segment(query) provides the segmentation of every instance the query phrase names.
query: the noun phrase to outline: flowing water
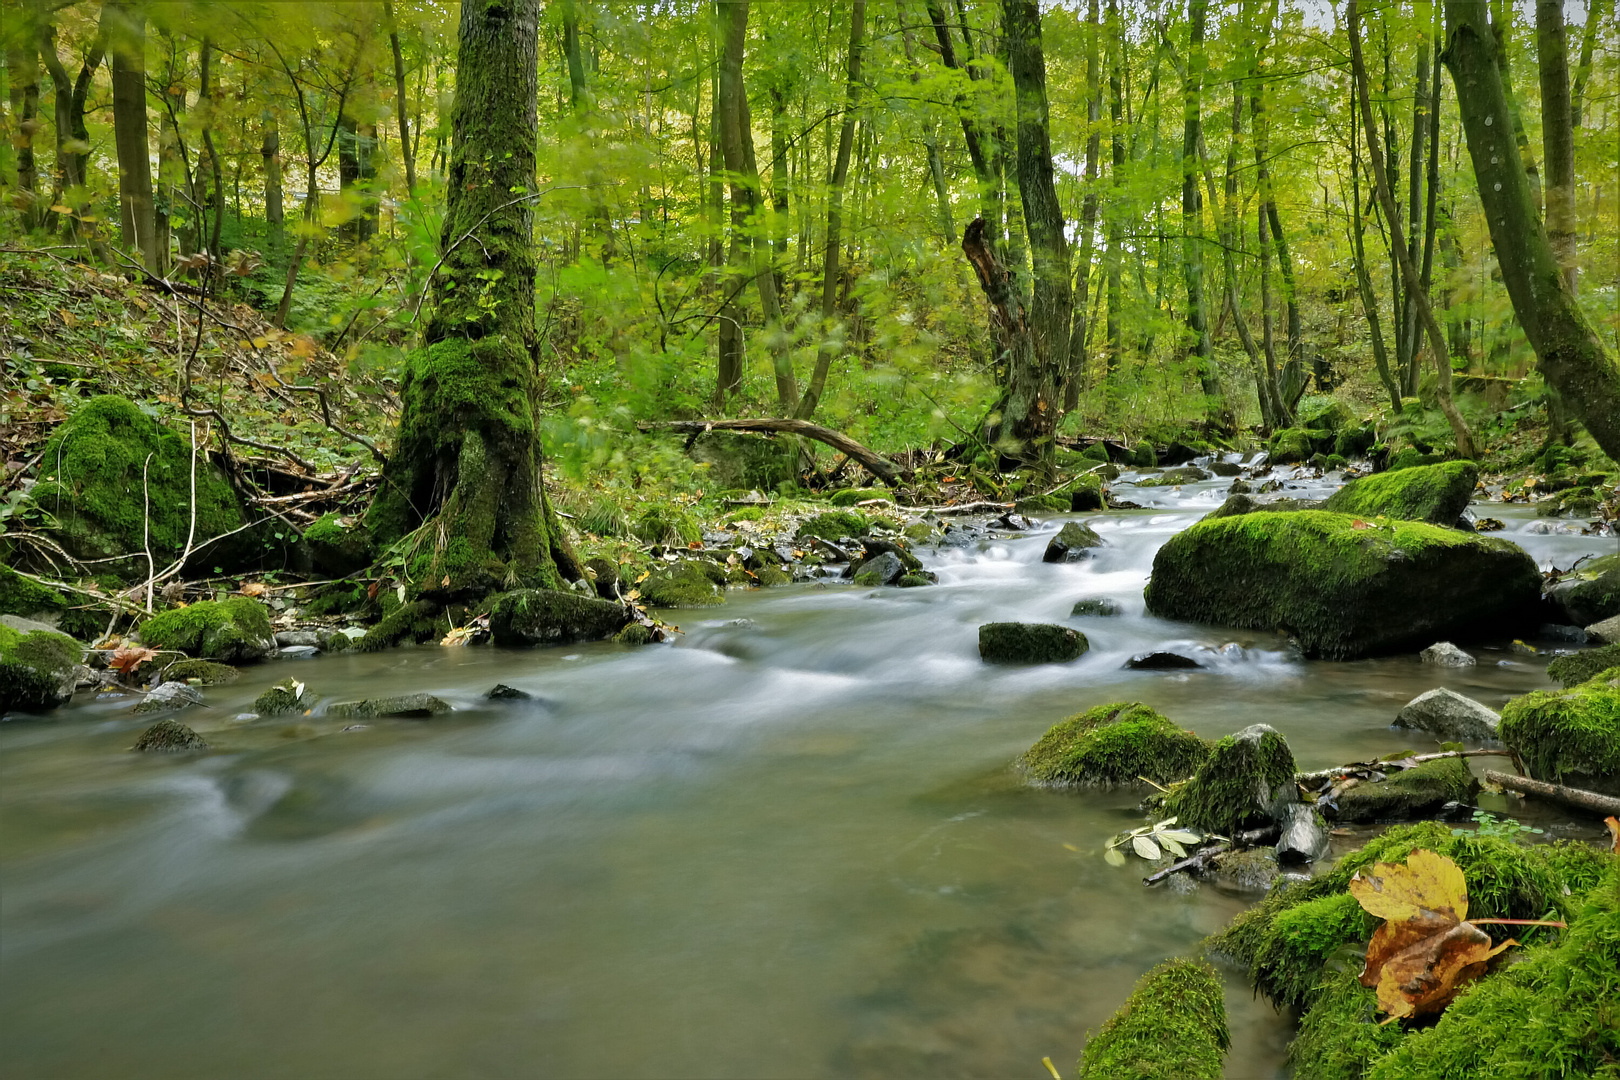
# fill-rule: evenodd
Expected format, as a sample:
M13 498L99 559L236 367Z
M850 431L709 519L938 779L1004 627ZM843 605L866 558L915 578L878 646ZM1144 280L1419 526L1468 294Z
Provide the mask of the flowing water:
M1477 668L1436 672L1407 657L1338 664L1300 661L1276 635L1169 623L1144 615L1141 593L1156 547L1219 502L1227 480L1171 489L1118 489L1149 509L1087 516L1109 545L1083 564L1043 565L1041 533L930 554L938 587L901 590L811 584L731 596L724 608L685 613L676 645L629 649L609 644L527 651L431 647L263 664L183 717L217 747L205 756L126 753L142 722L123 700L99 701L0 726L0 1003L8 1077L1039 1076L1047 1054L1067 1076L1083 1044L1150 965L1191 948L1255 898L1141 886L1142 864L1112 869L1099 856L1105 838L1140 823L1136 793L1061 793L1024 788L1007 764L1059 718L1103 701L1138 698L1210 738L1262 720L1286 733L1303 769L1418 745L1387 725L1405 700L1442 684L1494 705L1546 683L1543 658L1483 648ZM317 714L292 721L238 721L260 689L291 673L331 701L420 690L442 695L457 711L435 721L381 720L352 731ZM1070 622L1089 634L1092 650L1072 665L989 669L976 659L976 626L997 619ZM1279 1077L1288 1024L1229 972L1230 1077ZM1538 560L1566 565L1615 541L1553 532L1522 511L1489 506ZM1159 647L1203 650L1204 671L1123 671L1130 654ZM1114 597L1124 616L1068 619L1079 596ZM497 681L531 691L536 700L495 705L481 697ZM1512 812L1560 831L1576 828L1525 804Z

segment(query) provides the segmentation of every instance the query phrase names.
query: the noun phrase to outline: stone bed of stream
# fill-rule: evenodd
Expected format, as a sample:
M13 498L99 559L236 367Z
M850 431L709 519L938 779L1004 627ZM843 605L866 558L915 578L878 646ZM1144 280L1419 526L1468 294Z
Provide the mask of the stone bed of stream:
M1145 616L1141 594L1157 547L1222 501L1229 480L1137 489L1126 473L1114 491L1145 509L1083 515L1108 545L1074 565L1040 562L1058 516L1024 536L920 552L939 585L901 590L827 582L731 594L724 607L675 613L684 631L673 644L633 648L608 643L525 651L430 646L261 664L184 716L217 748L203 755L136 755L126 749L150 719L129 715L129 700L81 701L46 718L0 724L0 1002L8 1077L817 1076L1040 1076L1046 1055L1068 1076L1082 1045L1155 961L1190 949L1255 899L1213 889L1143 888L1143 862L1115 869L1100 857L1105 839L1140 822L1137 792L1063 793L1027 788L1008 764L1058 719L1104 701L1140 699L1208 738L1263 721L1285 733L1303 770L1424 744L1388 725L1409 698L1443 685L1492 705L1548 684L1544 657L1489 645L1472 668L1433 670L1409 655L1349 663L1301 661L1280 636L1172 623ZM354 731L316 714L293 721L236 722L260 690L291 674L330 701L427 690L456 707L448 718L374 721ZM977 626L1002 619L1069 623L1089 635L1092 650L1073 664L990 668L976 657ZM1289 1022L1229 971L1230 1077L1280 1076ZM1478 506L1546 567L1617 545L1513 506ZM1596 835L1553 811L1484 795L1482 805L1562 835ZM1133 653L1197 650L1201 671L1124 671ZM1117 618L1069 618L1078 597L1111 596L1125 609ZM482 695L498 681L533 693L534 701L488 702ZM1325 497L1332 477L1297 482L1299 497Z

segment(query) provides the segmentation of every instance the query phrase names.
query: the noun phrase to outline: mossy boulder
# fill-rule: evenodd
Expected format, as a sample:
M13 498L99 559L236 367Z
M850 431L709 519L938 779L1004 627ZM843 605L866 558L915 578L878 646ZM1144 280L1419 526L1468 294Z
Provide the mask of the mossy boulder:
M710 568L716 565L705 560L686 560L652 574L637 586L642 600L650 606L672 608L707 606L724 602L725 579L722 573L720 582L716 582Z
M1186 826L1228 836L1246 829L1265 826L1280 820L1285 806L1298 801L1294 758L1285 738L1269 725L1256 724L1218 740L1188 782L1172 790L1163 801L1164 812Z
M291 677L274 685L259 695L254 702L252 709L262 717L267 717L306 712L314 708L320 698L305 685Z
M1447 527L1455 526L1466 509L1478 479L1478 468L1472 461L1451 461L1443 463L1383 473L1351 481L1330 497L1323 508L1329 511L1352 514L1362 517L1383 517L1397 520L1420 521Z
M1224 1056L1230 1044L1222 981L1214 968L1207 961L1181 958L1166 960L1145 974L1135 987L1127 1001L1085 1045L1077 1068L1079 1080L1221 1080Z
M1523 550L1506 541L1415 522L1369 523L1351 515L1314 511L1262 512L1199 522L1170 539L1157 553L1145 595L1149 612L1164 618L1292 633L1309 657L1347 659L1404 651L1443 637L1510 634L1536 622L1542 582L1535 563Z
M236 681L240 676L238 669L229 665L206 660L186 659L176 661L163 670L163 676L166 681L190 682L205 686L222 685Z
M1586 682L1562 691L1536 691L1511 700L1503 709L1499 731L1502 741L1522 758L1533 778L1598 791L1620 794L1620 667L1601 673Z
M205 601L159 613L140 625L139 636L142 643L153 648L182 651L196 657L228 663L241 663L259 660L272 654L276 645L266 609L251 598L237 597L221 601Z
M302 535L315 571L332 578L343 578L369 566L375 556L374 547L370 533L361 519L328 513L307 528Z
M24 633L0 624L0 716L13 711L42 712L66 703L72 697L84 655L84 647L67 636L54 632L37 630Z
M199 734L187 726L173 719L163 719L143 731L131 749L138 752L179 752L207 750L210 746Z
M861 502L876 499L885 499L889 497L889 492L882 488L846 488L834 491L827 500L832 506L842 508L852 507Z
M619 644L637 646L650 644L658 640L653 628L639 622L632 622L627 625L614 636L613 640Z
M1113 617L1123 614L1123 607L1116 601L1111 598L1103 597L1085 598L1076 601L1071 610L1071 616Z
M1348 459L1360 458L1367 455L1377 441L1376 429L1370 423L1355 427L1350 427L1339 430L1335 436L1333 450L1335 455Z
M1089 649L1089 643L1085 635L1073 629L1053 624L1039 624L1008 622L981 624L978 634L980 658L989 663L1018 664L1061 663L1075 660Z
M496 645L523 646L609 639L623 629L630 620L626 608L620 604L570 591L534 589L513 591L498 596L491 602L489 623L493 640Z
M1557 658L1548 664L1547 675L1567 688L1588 681L1601 672L1620 666L1620 642L1577 652Z
M695 462L708 465L708 476L714 487L722 489L752 489L773 490L783 483L793 482L797 475L798 447L795 440L773 438L757 434L712 430L700 433L691 440L686 452Z
M1430 761L1405 770L1392 769L1383 780L1360 783L1339 792L1333 803L1324 807L1324 812L1337 823L1361 823L1417 820L1431 814L1449 802L1469 803L1479 791L1478 782L1463 759L1451 758Z
M1574 574L1566 577L1549 590L1549 599L1563 611L1569 623L1581 626L1589 625L1620 615L1620 554L1606 556L1584 565Z
M327 711L328 716L342 719L391 717L408 718L423 718L451 713L452 709L448 703L433 695L424 693L410 694L334 704Z
M1209 513L1203 520L1212 520L1258 512L1280 513L1323 508L1324 500L1311 500L1283 497L1260 499L1247 492L1234 492L1218 507Z
M1030 776L1041 783L1060 786L1107 786L1140 784L1144 779L1163 785L1188 777L1208 758L1209 746L1193 732L1182 730L1158 712L1140 703L1117 702L1101 705L1068 718L1053 726L1020 760Z
M1043 556L1043 562L1054 563L1079 561L1087 556L1091 549L1102 546L1105 542L1095 531L1085 524L1071 521L1065 524L1049 542Z
M53 535L68 553L80 559L104 559L143 553L149 522L151 552L161 568L176 559L184 549L191 524L192 449L186 436L168 429L127 399L110 395L93 398L59 426L43 450L40 482L30 491L30 499L60 524ZM224 534L242 526L246 520L234 490L201 447L196 456L196 543ZM104 563L109 571L129 578L146 573L143 557ZM224 553L210 549L208 559L224 558Z
M856 510L839 510L825 512L813 516L800 523L796 533L801 539L815 537L831 541L836 541L845 537L863 537L870 531L871 522L865 515Z
M1302 398L1296 409L1296 417L1302 428L1330 432L1336 432L1355 423L1355 416L1351 407L1339 399L1330 395L1310 395Z
M1167 470L1157 475L1138 481L1137 487L1174 487L1210 479L1211 473L1193 466L1185 466Z
M1274 432L1267 445L1271 463L1279 464L1290 464L1304 462L1313 452L1309 431L1295 428L1285 428Z
M754 574L754 580L760 587L771 588L788 585L793 582L793 574L774 564L767 564L759 568Z
M894 584L907 573L907 568L898 555L891 551L883 551L856 567L853 576L853 584L863 587L873 587Z

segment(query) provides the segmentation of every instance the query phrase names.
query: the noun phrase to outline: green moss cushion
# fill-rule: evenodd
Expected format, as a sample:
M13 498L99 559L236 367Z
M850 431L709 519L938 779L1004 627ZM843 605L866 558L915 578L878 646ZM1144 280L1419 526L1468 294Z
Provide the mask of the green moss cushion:
M264 658L275 650L275 641L265 608L255 601L244 596L222 601L205 601L159 613L140 625L139 636L143 644L159 649L183 651L196 657L227 663L247 662Z
M1298 800L1294 789L1295 761L1284 736L1267 725L1257 724L1217 741L1204 761L1186 784L1176 788L1164 801L1164 811L1184 825L1229 836L1238 831L1271 823L1281 812L1282 804Z
M1351 823L1413 820L1438 810L1447 802L1469 802L1478 791L1478 782L1462 759L1451 758L1427 762L1410 769L1391 771L1383 781L1365 782L1340 792L1334 806L1323 811L1335 821Z
M1143 778L1165 785L1190 776L1209 754L1208 745L1194 733L1182 730L1158 712L1140 703L1117 702L1101 705L1054 725L1020 760L1032 777L1042 782L1059 785L1104 785L1139 784Z
M1138 982L1128 1000L1086 1044L1076 1073L1081 1080L1221 1080L1223 1055L1230 1044L1222 984L1217 971L1204 960L1171 959L1152 969Z
M1523 550L1506 541L1415 522L1367 522L1351 515L1310 510L1287 513L1260 512L1200 522L1171 538L1157 553L1146 595L1149 613L1172 619L1292 633L1310 657L1345 659L1410 650L1447 638L1471 639L1520 629L1534 620L1542 583L1535 563Z
M1541 780L1620 794L1620 667L1600 673L1586 682L1564 691L1536 691L1510 701L1503 709L1499 731L1502 741L1522 758L1532 775Z
M1478 480L1478 468L1472 461L1453 461L1378 474L1350 482L1327 499L1326 510L1368 517L1380 516L1398 520L1421 521L1448 527L1455 525L1465 510Z
M1615 643L1557 658L1548 665L1547 674L1567 688L1586 682L1609 668L1620 667L1620 643Z
M0 715L13 710L40 712L57 707L70 699L74 691L78 667L84 656L84 648L68 636L48 631L33 631L26 634L0 624Z

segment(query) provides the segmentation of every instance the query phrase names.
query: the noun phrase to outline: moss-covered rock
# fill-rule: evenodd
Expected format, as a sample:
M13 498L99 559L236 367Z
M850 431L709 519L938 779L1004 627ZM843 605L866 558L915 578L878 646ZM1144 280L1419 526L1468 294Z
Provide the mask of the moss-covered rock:
M173 561L184 550L191 523L192 449L186 437L163 426L129 400L111 395L92 398L58 428L43 450L40 480L29 497L60 524L54 536L71 555L85 560L143 553L149 521L151 552L161 566ZM246 521L235 492L210 461L205 448L196 455L196 542L201 542L239 528ZM145 573L144 557L103 564L112 572L128 576ZM222 557L210 550L208 558Z
M334 704L327 711L328 716L347 719L388 717L411 718L423 718L451 713L452 709L448 703L437 697L426 693L410 694Z
M869 532L871 522L865 515L856 510L840 510L825 512L811 517L800 523L796 534L801 538L816 537L827 540L836 541L845 537L863 537Z
M291 677L274 685L259 695L254 702L252 709L262 717L267 717L306 712L314 708L320 698L305 685Z
M1521 549L1506 541L1415 522L1368 523L1351 515L1302 510L1294 513L1261 512L1200 522L1171 538L1155 556L1152 578L1145 592L1149 612L1166 618L1292 633L1308 656L1341 659L1398 652L1448 636L1471 637L1516 631L1536 620L1541 578L1534 561Z
M1123 613L1123 609L1119 603L1111 598L1103 597L1096 598L1084 598L1076 601L1071 610L1071 616L1113 617Z
M1611 668L1620 667L1620 642L1559 657L1548 664L1547 675L1567 688L1586 682L1602 672Z
M1091 549L1102 546L1105 541L1092 529L1083 523L1071 521L1065 524L1049 542L1043 556L1043 562L1056 563L1077 561L1087 556Z
M1227 835L1252 827L1269 825L1279 818L1283 805L1297 801L1294 758L1284 736L1266 724L1256 724L1218 740L1191 779L1164 798L1164 813L1175 816L1180 823L1202 830Z
M236 668L229 665L206 660L188 659L174 662L164 669L163 676L166 681L194 682L203 686L224 685L235 681L240 677L240 673Z
M1583 566L1574 574L1566 577L1549 590L1549 597L1564 613L1568 622L1575 625L1586 626L1620 615L1620 554L1603 557Z
M1620 794L1620 668L1600 673L1584 683L1562 691L1537 691L1514 699L1504 706L1499 733L1503 742L1520 756L1533 776L1545 781Z
M631 619L622 605L572 591L542 590L516 590L499 595L491 602L489 623L494 644L506 646L526 646L609 639L618 633Z
M1143 778L1164 786L1189 776L1208 758L1209 746L1194 733L1180 729L1160 713L1140 703L1117 702L1094 707L1057 723L1019 760L1033 778L1043 783L1062 786L1139 785Z
M627 625L615 635L613 640L620 644L637 646L650 644L657 640L654 629L640 622L632 622Z
M936 577L929 572L919 572L913 571L902 575L895 583L896 587L903 588L927 587L937 584Z
M1335 455L1348 459L1363 457L1371 450L1377 440L1376 430L1370 423L1356 427L1350 427L1339 430L1335 437L1333 449Z
M978 635L979 653L985 662L1009 664L1061 663L1075 660L1089 649L1089 641L1078 631L1057 625L1008 622L981 624Z
M207 750L210 746L199 734L187 726L173 719L163 719L143 731L131 749L140 752L178 752Z
M373 561L374 547L370 533L362 520L329 512L307 528L302 536L316 572L332 578L341 578L362 570Z
M793 580L792 574L780 567L773 564L767 564L759 568L754 574L754 580L760 587L771 588L783 586L791 584Z
M1222 1062L1230 1044L1222 983L1216 970L1206 961L1180 958L1164 961L1141 978L1125 1003L1086 1044L1077 1068L1079 1080L1221 1080Z
M196 657L228 663L253 662L270 655L277 647L265 607L250 598L236 597L223 601L205 601L159 613L140 625L139 636L143 644L160 649L183 651Z
M874 587L894 584L907 573L907 568L897 554L892 551L883 551L856 567L853 576L853 584L862 587Z
M1397 520L1420 521L1452 528L1462 516L1478 481L1478 468L1472 461L1451 461L1443 463L1383 473L1351 481L1327 499L1324 510L1366 517L1384 517Z
M1336 822L1353 823L1414 820L1433 813L1448 802L1470 802L1478 792L1479 784L1463 759L1450 758L1426 762L1410 769L1389 772L1383 781L1362 782L1339 793L1334 804L1324 807L1324 812Z
M1211 520L1259 512L1281 513L1323 508L1324 501L1285 497L1257 498L1247 492L1234 492L1221 505L1207 515L1203 520Z
M1301 399L1296 409L1296 417L1302 428L1334 433L1355 423L1355 416L1351 407L1339 399L1330 395L1309 395Z
M724 602L724 577L718 585L706 571L705 560L687 560L652 574L637 586L642 599L650 606L672 608L707 606Z
M1301 429L1285 428L1274 432L1267 445L1271 462L1278 464L1291 464L1305 461L1313 452L1309 433Z
M1169 469L1164 472L1137 482L1137 487L1160 487L1179 486L1209 479L1211 474L1202 469L1190 466Z
M62 634L38 630L24 633L0 624L0 715L13 711L42 712L66 703L73 695L84 650L79 643Z
M834 491L827 500L834 507L845 508L854 506L861 502L880 498L885 499L889 497L889 492L882 488L846 488Z
M693 461L708 465L708 475L715 488L775 490L780 484L793 482L797 475L798 447L794 439L779 439L750 433L710 430L693 437L687 451Z

